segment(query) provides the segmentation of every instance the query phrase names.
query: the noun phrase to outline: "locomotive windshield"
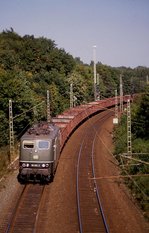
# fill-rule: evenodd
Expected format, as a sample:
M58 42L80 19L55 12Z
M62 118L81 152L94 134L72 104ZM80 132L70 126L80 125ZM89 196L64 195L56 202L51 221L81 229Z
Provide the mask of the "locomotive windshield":
M50 147L50 142L49 141L41 140L35 140L37 141L29 140L24 140L23 143L23 148L26 149L37 149L38 148L40 150L48 150Z
M38 144L38 148L41 149L49 149L49 142L47 141L39 141Z
M23 148L30 149L34 148L34 142L32 141L23 141Z

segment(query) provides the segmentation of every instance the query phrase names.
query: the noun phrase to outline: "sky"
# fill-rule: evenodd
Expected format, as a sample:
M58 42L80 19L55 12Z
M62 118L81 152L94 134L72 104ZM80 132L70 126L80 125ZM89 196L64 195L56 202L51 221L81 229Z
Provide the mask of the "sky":
M149 67L149 0L0 0L0 32L7 29L13 28L15 32L22 36L27 35L33 35L36 37L44 37L55 41L58 48L62 48L74 57L79 57L85 63L89 64L96 56L96 62L98 62L115 67L123 66L130 67L144 66Z

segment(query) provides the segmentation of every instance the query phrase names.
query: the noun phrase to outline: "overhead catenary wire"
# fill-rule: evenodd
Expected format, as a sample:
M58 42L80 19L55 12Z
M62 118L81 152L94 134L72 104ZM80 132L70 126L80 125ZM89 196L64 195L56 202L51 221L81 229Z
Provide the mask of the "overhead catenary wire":
M100 139L99 135L97 135L105 147L112 156L115 157L115 155L111 152L102 139L101 137ZM101 107L101 110L108 110L112 112L116 112L115 111L106 107ZM137 162L144 163L146 164L146 162L142 160L138 160L136 159ZM87 109L85 109L86 114L88 119L91 119L88 117L87 110ZM92 124L92 126L94 130L96 134L97 132L97 131ZM125 157L127 160L127 158L130 159L132 159L128 156L122 156ZM121 138L118 139L123 140ZM134 157L133 160L135 160ZM147 165L149 164L148 162ZM126 113L125 115L127 115ZM137 152L136 154L138 154Z
M143 163L144 164L149 165L149 162L148 162L134 158L131 156L119 155L120 156L129 160L133 160L137 162Z
M26 125L21 131L15 138L17 141L18 139L27 128L29 127L30 123Z
M94 180L95 178L95 180L110 179L126 178L129 178L130 175L112 175L114 176L110 175L112 176L107 176L93 177L88 179ZM131 177L149 177L149 174L136 174L138 175L134 174L136 175L131 175Z
M17 115L14 117L13 118L12 107L12 100L9 100L9 129L10 133L8 134L10 134L9 139L10 143L9 141L10 147L10 162L14 153L14 136L13 123L14 119L15 119L33 110L34 110L34 108L43 104L45 102L43 101L39 103L35 106L34 106L26 111L22 112L22 113ZM16 143L18 140L19 136L28 126L29 124L28 125L24 127L24 128L19 134L19 135L15 136Z
M21 112L23 113L16 115L17 116L13 117L13 120L16 119L16 118L21 116L22 115L27 114L25 113L32 111L30 110L34 110L35 107L42 105L45 101L43 101L33 107L27 110L28 111Z
M126 174L128 179L129 178L131 180L138 189L143 195L147 200L148 197L147 196L142 190L137 183L133 178L133 176L126 171L125 166L123 162L123 159L122 161L123 166L123 170ZM109 153L110 154L115 158L114 154L111 152L111 151L106 145L102 139L98 134L97 130L96 129L93 125L93 124L90 123L91 125L93 128L93 129L97 135L97 139L98 137L99 139L105 147ZM136 160L134 158L127 156L124 157L127 159L132 159ZM140 163L144 163L146 164L146 162L141 160L139 160ZM115 166L119 166L119 163L118 162L113 164L117 165ZM144 175L142 176L146 175L147 178L149 174L142 174ZM88 116L89 122L90 122L90 118ZM149 163L147 163L148 166L149 164ZM138 175L141 176L141 174ZM86 114L87 116L87 111ZM96 180L96 177L95 178Z

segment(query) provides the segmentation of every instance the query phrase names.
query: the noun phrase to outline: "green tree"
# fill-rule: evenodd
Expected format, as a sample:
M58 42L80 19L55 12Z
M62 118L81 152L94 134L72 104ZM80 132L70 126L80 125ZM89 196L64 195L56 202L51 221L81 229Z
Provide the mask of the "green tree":
M142 97L141 102L138 108L137 109L136 115L134 117L134 123L132 120L132 128L133 132L136 136L137 138L148 139L149 139L149 131L146 129L149 129L149 86L148 86L145 93Z
M25 73L21 72L17 74L12 71L8 71L10 72L4 72L0 74L0 101L1 117L4 116L6 117L0 122L1 127L1 131L4 126L7 130L9 126L8 124L9 108L9 99L12 99L13 107L13 113L14 117L18 115L21 115L20 117L16 119L15 120L14 129L17 134L28 124L32 122L33 118L33 111L28 111L31 108L39 101L34 92L29 88L28 83L26 79ZM28 112L26 114L22 115L21 114L26 111ZM0 140L4 141L3 136ZM2 130L1 132L2 135Z

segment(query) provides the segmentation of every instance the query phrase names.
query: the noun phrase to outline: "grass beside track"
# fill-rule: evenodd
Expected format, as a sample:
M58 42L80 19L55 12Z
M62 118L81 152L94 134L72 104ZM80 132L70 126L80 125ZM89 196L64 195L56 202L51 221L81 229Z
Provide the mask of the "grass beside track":
M9 146L5 146L7 147L1 147L0 150L0 179L6 174L10 171L9 166L12 161L14 161L18 154L18 150L16 149L13 157L11 158L10 159Z

